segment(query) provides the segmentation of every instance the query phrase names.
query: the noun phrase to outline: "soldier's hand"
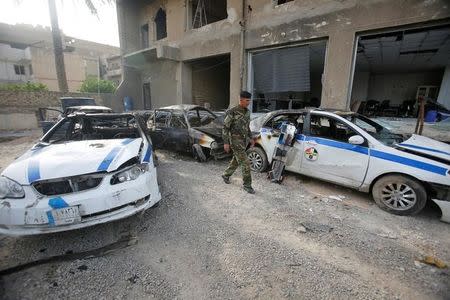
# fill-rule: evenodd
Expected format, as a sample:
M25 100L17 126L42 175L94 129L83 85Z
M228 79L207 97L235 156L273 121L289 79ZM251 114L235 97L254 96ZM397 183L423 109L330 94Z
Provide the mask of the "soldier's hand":
M255 140L254 138L250 140L251 147L254 147L256 142L256 138Z
M228 144L224 144L224 151L227 153L231 152L230 151L230 145Z

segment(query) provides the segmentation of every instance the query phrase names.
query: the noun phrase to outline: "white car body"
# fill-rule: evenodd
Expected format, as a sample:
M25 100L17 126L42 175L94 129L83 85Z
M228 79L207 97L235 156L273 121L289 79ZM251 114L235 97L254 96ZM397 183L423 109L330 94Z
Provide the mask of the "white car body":
M55 144L39 144L21 156L4 170L1 175L17 183L23 188L24 198L8 198L0 199L0 233L10 235L31 235L76 229L124 218L144 210L156 204L161 198L158 187L156 170L152 157L152 146L149 138L141 131L141 136L133 138L95 139L89 140L71 141ZM136 179L117 183L111 183L114 176L133 166L122 166L131 160L142 169ZM48 186L51 190L51 185L56 182L69 184L73 192L61 194L41 194L41 186ZM90 179L91 186L86 188L80 188L81 184L88 184ZM52 132L53 128L43 138Z
M375 181L384 175L391 174L402 174L412 177L428 186L435 186L444 191L445 199L432 198L432 200L441 208L443 221L450 222L450 145L426 137L414 135L408 140L392 146L385 145L360 127L345 118L345 112L337 113L318 109L301 111L302 114L314 116L325 116L344 123L358 135L362 136L366 140L366 145L357 145L346 142L321 137L310 134L297 134L296 139L287 154L285 169L297 173L353 188L368 193ZM267 160L271 164L273 151L277 145L279 133L266 124L276 113L270 117L266 117L263 122L259 118L252 122L251 129L260 133L256 144L262 148L267 156ZM306 153L313 148L315 156L307 156ZM285 115L290 113L286 110Z

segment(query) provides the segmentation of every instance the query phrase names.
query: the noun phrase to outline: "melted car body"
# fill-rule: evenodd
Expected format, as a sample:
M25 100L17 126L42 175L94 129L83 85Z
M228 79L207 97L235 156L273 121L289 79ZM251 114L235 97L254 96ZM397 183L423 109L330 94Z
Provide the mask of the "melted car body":
M147 113L147 127L156 148L172 150L192 153L199 161L205 161L209 157L220 159L229 155L223 151L222 129L223 125L222 119L209 110L200 106L194 105L176 105L161 108Z

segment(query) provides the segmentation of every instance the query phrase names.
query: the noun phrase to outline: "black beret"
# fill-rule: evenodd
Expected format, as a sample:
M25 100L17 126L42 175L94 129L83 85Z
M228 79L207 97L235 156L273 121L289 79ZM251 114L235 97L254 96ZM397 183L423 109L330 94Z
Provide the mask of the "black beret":
M251 95L252 97L251 93L250 93L246 91L241 91L240 96L242 98L251 99Z

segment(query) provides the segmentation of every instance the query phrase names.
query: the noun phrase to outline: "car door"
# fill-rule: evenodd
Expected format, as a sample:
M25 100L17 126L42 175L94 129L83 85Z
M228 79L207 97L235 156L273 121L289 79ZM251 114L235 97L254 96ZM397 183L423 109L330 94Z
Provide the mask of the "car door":
M304 144L303 153L303 157L301 165L301 173L310 176L333 182L350 187L358 187L363 183L369 163L369 153L367 141L360 145L349 144L348 139L352 136L359 134L345 122L335 117L323 114L311 112L309 124L301 138Z
M261 129L260 133L261 141L269 161L271 161L275 150L277 146L280 135L280 129L282 124L286 122L297 127L297 135L295 140L292 145L288 150L286 157L286 161L285 168L290 171L299 172L300 169L302 156L301 155L303 147L302 142L297 137L302 131L305 114L303 113L283 113L274 116L270 120L269 119Z
M185 117L181 110L172 112L166 132L167 134L166 145L167 149L177 151L190 151L189 134L187 125Z
M155 148L166 149L167 147L167 140L168 136L167 134L168 128L168 124L170 117L170 112L163 110L155 110L154 114L148 122L148 126L151 138Z

